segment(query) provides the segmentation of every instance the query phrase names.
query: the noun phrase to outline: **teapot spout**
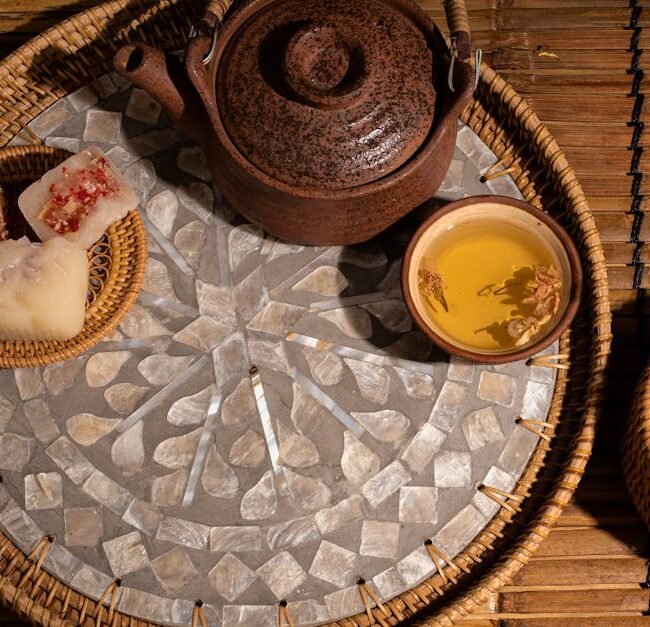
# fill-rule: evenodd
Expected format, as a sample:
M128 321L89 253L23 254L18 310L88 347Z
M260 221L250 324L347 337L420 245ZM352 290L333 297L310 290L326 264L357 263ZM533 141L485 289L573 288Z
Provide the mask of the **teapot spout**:
M117 72L147 92L160 103L165 111L192 140L201 145L204 143L210 124L206 111L200 98L187 76L181 60L158 49L142 43L124 45L114 56L114 65Z

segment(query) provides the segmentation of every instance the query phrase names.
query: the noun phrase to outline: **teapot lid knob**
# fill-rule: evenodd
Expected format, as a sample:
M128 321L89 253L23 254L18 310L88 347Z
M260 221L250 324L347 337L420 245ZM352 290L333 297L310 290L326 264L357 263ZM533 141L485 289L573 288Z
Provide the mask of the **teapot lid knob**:
M287 45L284 60L284 67L287 80L295 91L312 103L327 104L332 97L343 96L351 84L357 82L353 79L361 73L357 63L353 65L350 47L336 27L323 24L308 24L295 33Z

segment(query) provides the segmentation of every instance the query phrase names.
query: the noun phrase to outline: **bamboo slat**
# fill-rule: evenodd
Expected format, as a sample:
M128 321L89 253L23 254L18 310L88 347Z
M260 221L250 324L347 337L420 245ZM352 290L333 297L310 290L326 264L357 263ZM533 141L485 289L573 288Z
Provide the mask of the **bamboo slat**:
M590 206L593 212L604 213L618 212L625 213L631 211L632 201L629 195L623 195L619 196L590 196ZM649 206L647 199L641 198L637 204L638 210L642 212L648 210Z
M548 71L555 74L576 75L576 67L580 68L582 76L587 75L591 72L594 79L603 77L603 68L607 67L607 74L618 74L621 78L625 78L630 65L630 55L626 49L600 50L596 55L592 49L554 49L546 45L541 49L536 48L523 50L501 46L487 50L484 58L493 65L503 68L502 73L511 73L507 71L520 69L535 73ZM629 75L625 84L629 88Z
M541 51L546 50L558 52L564 50L570 51L595 50L599 55L606 51L615 50L628 50L631 37L630 32L621 28L608 29L604 28L585 28L572 30L569 37L565 30L545 29L532 30L525 28L520 30L494 30L476 31L471 34L475 44L487 50L505 48ZM645 42L646 36L642 35L641 40Z
M556 613L558 607L566 607L571 609L571 613L576 614L583 612L588 612L593 609L593 599L595 587L578 590L563 588L558 590L538 591L521 591L515 594L510 592L503 593L501 599L501 611L506 613L511 612L542 613L546 615ZM631 584L625 586L619 585L610 589L598 589L600 611L609 613L622 612L635 612L640 613L646 610L650 599L650 591L642 589L640 584Z

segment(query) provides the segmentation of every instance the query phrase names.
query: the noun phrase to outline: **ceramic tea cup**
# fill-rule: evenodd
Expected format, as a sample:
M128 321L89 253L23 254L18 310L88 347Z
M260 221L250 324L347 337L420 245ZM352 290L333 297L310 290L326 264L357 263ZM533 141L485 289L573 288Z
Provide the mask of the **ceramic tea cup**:
M552 344L569 325L577 312L582 286L582 272L578 252L566 231L547 214L524 202L500 196L477 196L450 203L427 219L411 239L403 262L402 287L406 305L419 328L438 346L447 352L475 362L504 363L528 358Z

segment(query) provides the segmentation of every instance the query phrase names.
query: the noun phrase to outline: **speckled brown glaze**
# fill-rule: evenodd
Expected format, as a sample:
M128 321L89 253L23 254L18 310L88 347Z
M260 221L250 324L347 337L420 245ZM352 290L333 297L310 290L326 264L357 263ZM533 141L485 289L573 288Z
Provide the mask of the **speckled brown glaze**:
M426 14L410 0L374 0L390 15L399 15L427 44L421 51L431 65L430 81L436 94L435 110L424 141L411 139L417 144L411 156L371 182L354 184L341 188L290 183L267 173L237 147L226 127L227 112L218 103L216 84L227 58L223 56L241 35L241 29L260 12L284 4L284 0L247 0L231 12L221 27L213 58L207 66L202 63L211 46L210 36L200 36L190 41L186 52L185 67L193 88L180 87L181 98L171 90L169 78L149 75L147 61L150 51L145 45L116 58L116 70L156 96L166 109L205 150L215 181L230 204L250 221L281 238L310 245L342 245L366 241L433 196L447 171L455 145L457 118L471 96L475 74L467 64L456 64L454 94L446 86L449 54L445 41ZM335 81L347 62L347 77L355 63L349 42L355 40L330 24L313 25L304 23L291 34L283 51L282 63L295 91L320 102L330 96L324 87ZM363 98L363 89L372 73L361 74L339 94L339 109L330 108L335 113ZM195 123L192 113L200 101L204 105L210 123ZM397 59L397 81L408 85L402 59ZM285 148L289 152L299 133L286 133ZM291 50L302 50L307 58L299 63ZM321 0L320 5L342 4L335 0ZM378 28L376 18L362 28ZM283 101L277 92L270 91L278 101ZM242 101L253 107L249 98Z
M289 184L331 189L349 188L379 179L411 158L425 140L432 126L435 97L432 77L432 53L421 30L395 6L380 0L277 0L247 21L226 48L216 78L218 107L231 140L244 156L269 176Z

